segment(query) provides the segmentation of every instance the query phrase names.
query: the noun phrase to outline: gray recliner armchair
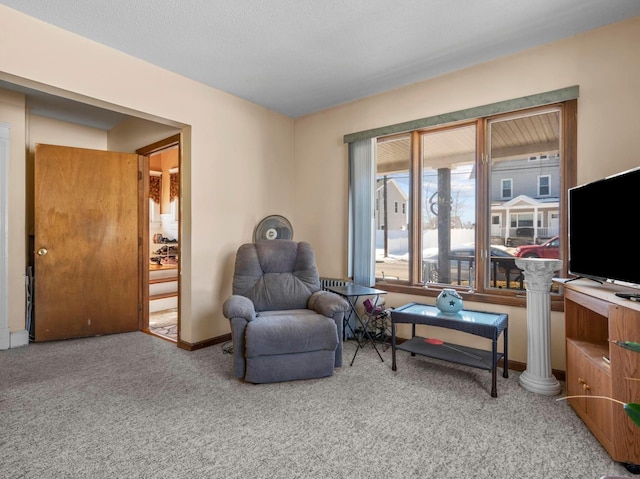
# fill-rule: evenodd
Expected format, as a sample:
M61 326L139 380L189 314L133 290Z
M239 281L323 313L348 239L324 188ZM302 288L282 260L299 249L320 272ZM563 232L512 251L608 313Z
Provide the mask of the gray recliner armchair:
M350 308L347 301L338 295L322 290L315 262L315 255L309 243L286 240L265 240L240 246L237 252L233 282L233 295L223 304L223 313L230 321L233 346L233 367L235 376L251 383L265 383L332 376L334 368L342 366L342 325L345 312Z

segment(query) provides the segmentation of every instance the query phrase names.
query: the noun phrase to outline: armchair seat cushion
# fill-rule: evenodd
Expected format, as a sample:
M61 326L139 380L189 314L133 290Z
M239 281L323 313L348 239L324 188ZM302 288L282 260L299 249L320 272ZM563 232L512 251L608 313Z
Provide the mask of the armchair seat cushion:
M335 352L339 342L335 322L330 318L306 309L296 309L280 311L262 311L257 318L247 324L245 336L245 357L252 358L263 356L290 354L324 350Z

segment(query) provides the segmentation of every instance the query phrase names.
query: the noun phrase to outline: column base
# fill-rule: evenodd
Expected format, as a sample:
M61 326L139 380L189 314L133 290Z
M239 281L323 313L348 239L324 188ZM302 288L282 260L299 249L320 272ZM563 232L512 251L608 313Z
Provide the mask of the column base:
M524 371L519 378L519 382L522 387L532 392L545 395L556 395L560 394L562 388L560 384L554 376L548 377L541 377L533 375L527 371Z

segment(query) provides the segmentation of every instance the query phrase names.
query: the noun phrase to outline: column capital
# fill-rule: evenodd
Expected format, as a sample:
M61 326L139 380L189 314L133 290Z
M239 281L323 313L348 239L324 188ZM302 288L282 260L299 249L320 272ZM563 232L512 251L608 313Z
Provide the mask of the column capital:
M515 261L516 266L524 271L526 284L526 290L534 292L548 292L552 281L553 273L562 267L562 263L559 259L536 258L516 258Z

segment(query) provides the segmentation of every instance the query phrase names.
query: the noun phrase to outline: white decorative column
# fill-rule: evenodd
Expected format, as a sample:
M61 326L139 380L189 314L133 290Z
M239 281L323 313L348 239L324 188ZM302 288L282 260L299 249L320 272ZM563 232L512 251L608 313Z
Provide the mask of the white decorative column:
M536 258L516 258L516 266L524 271L527 300L527 331L528 335L527 364L526 369L521 375L519 381L522 387L533 392L548 395L560 394L561 386L552 373L551 361L550 320L550 290L552 283L553 273L561 268L562 264L561 260Z

